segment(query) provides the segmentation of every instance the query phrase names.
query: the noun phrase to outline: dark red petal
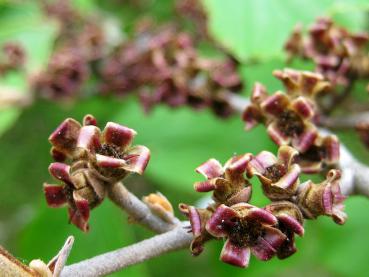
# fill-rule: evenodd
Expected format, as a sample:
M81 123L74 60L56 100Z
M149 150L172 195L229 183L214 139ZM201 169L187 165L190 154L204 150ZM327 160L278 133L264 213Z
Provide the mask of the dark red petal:
M61 186L47 184L45 183L43 187L44 187L44 193L46 198L47 204L51 207L59 207L66 203L67 199L63 189L65 187Z
M50 143L61 152L71 153L74 149L76 144L80 129L81 129L81 125L76 121L73 119L69 118L65 120L64 120L50 136L49 139Z
M95 117L90 114L87 114L83 119L83 124L84 126L88 125L92 125L97 126L97 121Z
M196 172L201 174L208 179L216 178L217 177L221 176L224 172L222 165L215 159L209 159L209 160L202 164L196 168Z
M265 261L269 260L275 255L276 251L268 242L261 237L259 237L255 245L251 247L251 251L254 256L255 256L260 260Z
M220 257L220 260L226 263L240 267L246 268L249 264L250 256L250 248L246 246L247 247L240 247L234 244L228 239L225 243L222 250Z
M295 233L300 236L303 236L304 234L304 228L300 222L295 218L286 214L282 214L277 216L278 220L283 223L283 225Z
M150 151L147 147L138 145L140 146L136 146L129 148L129 149L126 154L123 158L126 162L126 165L122 165L122 169L123 168L128 171L133 172L140 174L143 174L149 162L150 158Z
M87 125L82 127L78 138L77 145L78 148L87 150L88 151L95 152L101 147L100 140L100 130L95 126L91 125Z
M71 184L70 173L70 166L66 164L57 162L53 163L51 163L48 169L49 169L50 174L55 178L69 184Z
M136 134L137 134L135 130L129 128L112 122L108 122L105 127L103 134L104 138L104 142L108 144L113 144L124 149L129 146L132 142L132 141Z
M238 216L237 212L230 208L222 204L216 210L206 224L206 229L209 233L215 237L223 237L227 236L228 233L226 228L225 227L226 224L231 224L231 220L237 217L239 217Z
M194 183L194 189L198 192L208 192L214 190L216 187L215 183L210 180L206 180L208 181L198 182Z

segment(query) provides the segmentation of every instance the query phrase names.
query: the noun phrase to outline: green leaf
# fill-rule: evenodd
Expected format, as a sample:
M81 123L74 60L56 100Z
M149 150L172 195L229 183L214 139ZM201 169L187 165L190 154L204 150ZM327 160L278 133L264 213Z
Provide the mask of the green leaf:
M365 23L360 18L359 22L357 17L352 21L352 14L347 12L352 6L359 13L363 14L369 4L362 1L353 1L343 0L339 1L327 0L318 1L300 0L234 0L226 2L219 0L203 0L209 15L209 28L214 37L240 59L245 60L250 58L259 59L263 59L275 57L281 57L283 54L283 45L293 28L297 23L301 23L306 26L311 24L317 16L330 15L342 11L342 4L345 8L346 14L342 13L336 17L340 19L340 23L344 24L349 22L350 27L356 26ZM364 28L363 24L360 28ZM354 20L355 24L351 23Z

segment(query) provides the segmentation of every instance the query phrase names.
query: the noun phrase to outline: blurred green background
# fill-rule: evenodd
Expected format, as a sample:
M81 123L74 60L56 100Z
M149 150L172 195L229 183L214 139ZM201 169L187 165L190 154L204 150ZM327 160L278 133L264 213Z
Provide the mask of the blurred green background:
M0 243L21 260L27 263L33 258L50 259L60 247L68 235L73 235L77 238L68 263L70 263L127 245L151 236L150 232L128 224L125 215L107 200L99 208L92 211L89 234L82 234L75 226L67 224L66 209L52 209L47 207L42 191L42 182L52 182L47 170L50 161L48 136L65 117L73 117L79 120L87 113L94 113L102 127L107 121L115 121L138 130L136 143L148 146L153 154L146 173L143 177L131 177L124 183L139 196L155 191L163 192L176 208L179 202L194 203L202 196L193 191L193 182L202 179L194 170L198 164L212 157L224 162L235 153L254 152L276 149L267 136L264 127L259 127L249 133L243 132L243 124L238 116L225 120L217 119L208 111L195 112L188 108L170 109L164 106L157 107L150 116L145 116L137 100L128 98L122 101L112 98L95 96L73 104L63 105L41 100L22 110L13 108L0 111ZM215 241L208 244L203 254L194 258L185 250L167 255L124 270L112 276L222 276L369 276L369 200L359 197L352 197L345 203L349 219L344 226L337 226L328 217L306 223L306 237L297 239L299 251L289 259L261 262L253 258L248 269L239 269L217 261L223 243ZM244 95L248 94L254 81L262 82L272 91L281 88L280 83L271 76L271 70L286 67L282 47L283 43L296 23L311 24L318 15L330 15L340 24L351 30L368 30L368 1L298 0L203 0L209 19L208 25L212 35L242 61L240 72L246 84ZM52 50L55 37L55 26L47 24L36 1L8 1L0 0L0 44L10 40L21 42L27 50L29 71L44 66ZM98 1L79 0L71 2L83 13L100 12L119 20L122 33L129 33L134 20L149 15L159 22L165 22L177 19L173 12L174 0L142 0L143 4L138 8L129 1L118 0ZM369 162L368 154L353 132L341 132L340 137L362 161ZM25 90L26 86L25 75L13 73L0 79L0 84ZM266 203L256 185L252 203L259 204ZM297 62L292 65L299 69L312 67L308 64ZM359 85L355 93L363 95ZM208 46L201 49L206 55Z

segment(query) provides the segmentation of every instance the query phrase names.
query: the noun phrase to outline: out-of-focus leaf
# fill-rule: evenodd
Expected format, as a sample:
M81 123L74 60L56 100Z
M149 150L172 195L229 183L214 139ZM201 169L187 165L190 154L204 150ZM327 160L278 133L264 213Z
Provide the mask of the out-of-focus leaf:
M225 3L219 0L203 0L209 15L209 28L213 35L227 48L234 54L241 59L245 60L249 58L263 59L282 56L283 45L294 26L298 23L304 24L305 26L311 24L317 16L330 15L335 13L344 3L349 10L353 7L361 6L361 12L368 7L368 3L344 0L339 1L327 0L320 1L296 0L235 0ZM353 18L350 13L338 15L340 22L344 24L348 22L347 18ZM355 25L350 23L348 27Z

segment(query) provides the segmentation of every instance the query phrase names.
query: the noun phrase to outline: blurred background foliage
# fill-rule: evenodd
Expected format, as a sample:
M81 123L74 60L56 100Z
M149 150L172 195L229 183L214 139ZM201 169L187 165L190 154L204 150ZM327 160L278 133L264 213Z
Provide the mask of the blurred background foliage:
M70 263L127 245L150 236L149 232L128 224L125 215L108 201L92 212L91 231L87 234L81 233L75 226L67 224L66 209L48 209L41 189L43 181L52 181L47 170L50 161L48 136L65 117L73 117L80 121L85 113L93 113L102 127L107 121L115 121L138 130L137 143L146 145L152 150L152 158L144 177L130 177L125 184L139 196L155 191L161 191L170 199L175 207L181 202L193 203L199 200L199 195L193 191L193 182L202 178L193 171L196 166L211 157L224 161L235 153L254 152L276 149L267 136L263 127L259 127L248 133L243 131L243 124L237 116L226 120L217 119L207 110L196 112L188 108L171 109L165 106L158 107L147 117L135 99L127 98L122 101L112 98L95 96L75 103L63 105L41 100L24 109L8 108L0 112L0 242L20 259L26 262L38 257L46 261L54 255L69 234L76 236L76 242L70 257ZM112 276L219 276L366 276L369 271L368 257L369 253L369 200L354 196L345 203L349 219L344 226L336 226L328 217L307 223L305 237L297 240L299 252L287 260L274 259L266 263L253 259L248 269L240 269L218 262L222 243L210 242L201 256L193 258L187 250L170 254L127 269ZM316 16L330 15L340 24L351 30L368 30L368 1L362 0L321 1L295 0L203 0L209 19L208 25L213 36L241 61L240 73L246 84L244 95L248 94L253 83L259 81L265 84L271 92L282 87L271 74L272 70L286 67L281 46L296 23L311 24ZM46 21L36 1L0 1L0 44L9 40L22 42L28 53L27 71L31 71L44 66L53 48L56 34L54 25ZM99 1L79 0L71 2L83 13L99 12L118 21L123 35L129 35L136 20L148 15L160 23L178 19L174 12L174 0L119 0ZM351 132L340 133L341 138L360 159L368 161L368 154ZM25 90L27 81L22 73L13 73L0 80L1 85ZM265 204L260 189L255 185L253 203ZM292 65L299 69L309 68L309 64L299 62ZM210 55L209 47L205 46L200 50Z

